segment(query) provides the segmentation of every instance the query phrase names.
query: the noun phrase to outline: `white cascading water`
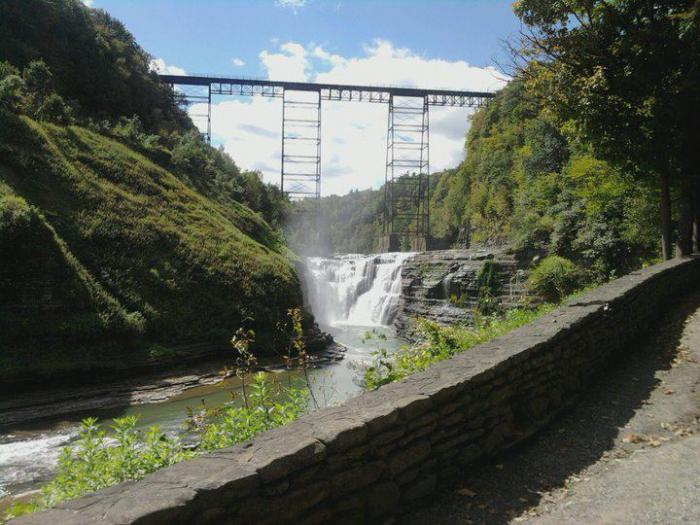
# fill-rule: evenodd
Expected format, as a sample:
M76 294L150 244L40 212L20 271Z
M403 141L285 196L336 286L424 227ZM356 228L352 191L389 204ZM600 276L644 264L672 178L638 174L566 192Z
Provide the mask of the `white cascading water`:
M388 253L369 255L350 254L331 258L311 257L305 260L305 277L306 299L319 324L330 326L336 325L375 326L391 324L396 314L401 290L401 268L403 263L413 253Z

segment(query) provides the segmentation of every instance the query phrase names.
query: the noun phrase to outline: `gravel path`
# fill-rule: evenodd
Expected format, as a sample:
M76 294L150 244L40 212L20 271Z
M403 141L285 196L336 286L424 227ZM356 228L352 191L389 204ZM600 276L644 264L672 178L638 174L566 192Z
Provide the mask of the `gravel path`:
M484 523L492 524L511 523L553 524L570 523L601 524L700 523L700 292L695 292L677 308L660 319L658 333L639 342L601 377L575 409L554 422L549 428L513 452L490 463L476 466L432 504L403 518L402 523L421 525Z

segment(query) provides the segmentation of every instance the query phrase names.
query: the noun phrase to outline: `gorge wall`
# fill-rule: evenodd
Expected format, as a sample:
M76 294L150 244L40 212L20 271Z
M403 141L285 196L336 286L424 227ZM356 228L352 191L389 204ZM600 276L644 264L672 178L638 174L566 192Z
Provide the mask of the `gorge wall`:
M52 510L11 521L14 525L103 524L337 523L381 523L425 498L463 469L508 448L536 432L583 394L599 372L653 326L659 310L700 284L700 258L668 261L630 274L568 301L563 306L529 325L435 365L421 373L353 399L343 405L313 412L294 422L261 435L249 442L158 471L140 481L123 483L77 500L63 503Z
M525 288L527 263L517 259L515 255L505 248L473 248L469 249L431 251L415 254L403 263L402 272L401 291L398 312L393 323L399 333L410 337L413 333L413 319L418 318L426 318L442 324L450 324L468 322L472 316L471 311L477 306L479 293L478 278L487 261L491 263L495 272L496 282L494 299L505 308L516 306L527 293Z

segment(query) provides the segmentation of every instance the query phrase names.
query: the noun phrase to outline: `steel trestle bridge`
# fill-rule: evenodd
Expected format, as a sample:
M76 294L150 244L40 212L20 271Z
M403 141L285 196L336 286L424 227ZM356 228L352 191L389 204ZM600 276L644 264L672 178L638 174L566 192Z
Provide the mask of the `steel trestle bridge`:
M411 249L424 250L429 238L429 110L430 106L457 107L480 107L495 95L490 92L410 88L405 87L296 82L198 75L172 75L160 74L161 81L171 86L185 106L197 104L206 105L206 109L191 114L192 119L200 122L206 141L211 142L211 101L213 95L254 96L274 97L282 100L282 123L280 188L293 199L311 197L319 199L321 184L321 104L323 100L378 103L388 104L388 109L384 201L384 239L382 248L389 251L399 250L399 239L410 239Z

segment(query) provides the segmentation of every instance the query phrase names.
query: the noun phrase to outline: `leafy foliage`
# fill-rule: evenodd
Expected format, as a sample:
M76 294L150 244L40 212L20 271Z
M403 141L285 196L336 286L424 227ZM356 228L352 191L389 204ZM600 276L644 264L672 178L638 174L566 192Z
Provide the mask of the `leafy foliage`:
M22 69L41 59L52 74L50 78L43 71L41 76L25 77L29 88L53 89L67 100L80 116L113 120L123 116L139 115L148 131L166 133L194 128L187 117L177 106L168 87L160 83L150 68L151 57L137 44L134 38L121 23L102 10L86 8L79 0L4 0L0 5L0 61L5 60ZM41 84L33 84L34 80L39 80Z
M497 298L500 286L498 280L498 274L496 266L492 261L485 261L480 270L477 276L477 288L478 292L477 303L477 310L482 314L490 314L498 311L499 307Z
M499 92L489 106L474 113L467 141L467 157L461 166L444 181L449 189L442 202L449 203L451 220L463 230L469 230L474 243L512 242L523 252L560 255L590 269L595 280L604 280L614 273L624 273L657 256L658 221L653 218L658 212L657 191L628 174L595 157L590 147L568 123L558 124L551 119L542 103L522 81L515 80Z
M477 314L472 326L442 326L434 322L423 319L418 320L419 329L424 339L422 343L415 346L406 346L391 354L382 348L374 352L372 362L362 370L360 382L366 390L373 390L385 384L391 383L428 368L431 364L447 359L472 347L491 340L528 323L553 309L555 305L545 304L533 309L511 309L502 316L494 315L486 316Z
M6 62L0 63L0 112L0 121L11 119L14 113L24 113L37 120L63 125L79 123L91 130L118 140L145 155L152 161L169 170L189 186L206 196L222 204L241 203L260 213L265 220L276 228L280 229L287 216L290 204L276 186L264 183L260 174L256 172L241 172L233 160L221 148L215 149L203 141L199 133L187 126L172 130L166 134L153 134L148 132L141 115L121 116L113 120L95 120L94 116L74 118L74 106L69 104L55 91L53 74L41 59L28 63L19 77L19 70Z
M555 3L541 0L519 0L515 5L515 12L528 27L522 55L526 62L522 67L532 92L545 100L549 112L560 122L569 122L578 137L594 147L595 155L612 163L640 181L659 183L664 257L671 257L671 187L679 193L679 248L689 254L691 216L690 209L698 206L696 170L700 160L695 133L700 109L700 70L697 66L697 58L700 54L700 10L696 0L615 1L597 0L575 0Z
M31 499L27 502L16 503L9 508L4 518L8 519L51 507L62 501L75 498L87 493L122 482L141 479L151 472L192 457L194 453L185 449L179 440L165 435L155 426L144 431L137 428L137 418L133 416L125 416L114 420L110 433L98 426L95 418L84 419L76 444L63 448L59 458L55 477L48 483L42 487L40 496Z
M254 374L243 406L227 406L211 408L204 407L200 413L190 419L201 434L200 449L207 451L230 446L249 439L257 434L286 424L296 419L308 409L309 391L299 386L283 386L279 380L271 379L262 371Z
M528 278L528 286L534 293L548 301L557 303L580 287L584 279L583 272L571 261L562 257L556 256L549 256L542 260L531 272Z

